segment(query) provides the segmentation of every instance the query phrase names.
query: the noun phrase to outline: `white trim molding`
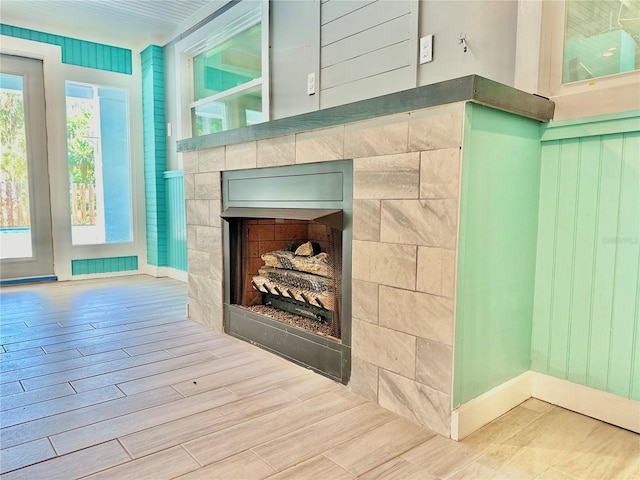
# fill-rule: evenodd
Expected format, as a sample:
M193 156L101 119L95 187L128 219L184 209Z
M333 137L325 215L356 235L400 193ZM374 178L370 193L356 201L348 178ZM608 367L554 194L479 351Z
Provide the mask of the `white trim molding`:
M459 441L502 415L532 397L640 434L640 402L537 372L527 371L460 406L452 412L451 423L451 439Z
M459 441L517 406L531 397L531 371L528 371L490 390L455 409L452 413L451 424L451 439Z
M544 401L597 419L640 434L640 402L582 385L536 372L531 372L532 390L532 396Z

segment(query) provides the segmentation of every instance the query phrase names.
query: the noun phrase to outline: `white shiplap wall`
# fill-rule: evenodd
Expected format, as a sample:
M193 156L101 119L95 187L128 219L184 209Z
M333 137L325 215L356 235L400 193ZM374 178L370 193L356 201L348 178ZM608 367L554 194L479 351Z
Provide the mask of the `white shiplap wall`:
M416 76L418 32L418 0L326 0L321 3L321 40L320 109L416 87Z

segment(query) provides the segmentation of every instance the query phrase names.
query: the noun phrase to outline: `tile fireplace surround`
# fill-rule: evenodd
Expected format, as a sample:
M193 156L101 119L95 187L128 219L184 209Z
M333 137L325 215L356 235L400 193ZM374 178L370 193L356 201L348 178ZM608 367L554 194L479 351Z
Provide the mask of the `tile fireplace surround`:
M223 328L223 262L221 204L221 171L237 170L352 159L353 165L352 336L352 372L349 387L356 393L447 437L452 435L453 386L457 272L461 194L461 179L466 135L465 118L470 104L481 104L534 122L548 120L552 115L553 103L473 75L447 82L242 129L179 142L183 157L187 220L189 279L189 315L193 320L220 332Z

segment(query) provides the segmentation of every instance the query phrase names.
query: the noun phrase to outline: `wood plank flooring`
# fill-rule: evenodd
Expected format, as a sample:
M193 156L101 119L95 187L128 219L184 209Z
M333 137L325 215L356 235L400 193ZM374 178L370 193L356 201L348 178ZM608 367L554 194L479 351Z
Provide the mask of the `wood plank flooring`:
M458 444L408 421L351 393L347 388L250 345L195 324L185 317L186 285L170 279L134 276L111 279L4 287L0 292L0 364L0 472L3 479L199 479L367 479L412 480L480 478L485 479L640 479L640 436L532 398Z

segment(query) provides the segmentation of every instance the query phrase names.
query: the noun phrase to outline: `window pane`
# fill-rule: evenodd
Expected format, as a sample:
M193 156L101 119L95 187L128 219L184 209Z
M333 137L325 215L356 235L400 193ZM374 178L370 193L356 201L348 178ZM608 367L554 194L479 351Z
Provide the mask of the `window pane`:
M194 101L196 101L241 85L262 76L261 55L261 25L258 24L229 39L212 49L193 57L194 83Z
M192 108L192 115L193 135L196 136L219 132L225 130L251 125L262 121L262 86L258 85L236 95L227 97Z
M73 245L116 243L132 241L131 184L129 134L128 92L121 89L67 82L66 89L68 165L69 171L71 223L72 227L72 241Z
M636 70L640 64L640 2L625 0L599 0L595 1L575 0L566 0L566 7L564 56L563 63L563 83L567 83Z
M4 259L13 258L24 258L32 256L32 247L28 179L28 168L26 144L26 135L23 94L23 76L4 73L0 73L0 149L1 153L0 170L0 258Z

